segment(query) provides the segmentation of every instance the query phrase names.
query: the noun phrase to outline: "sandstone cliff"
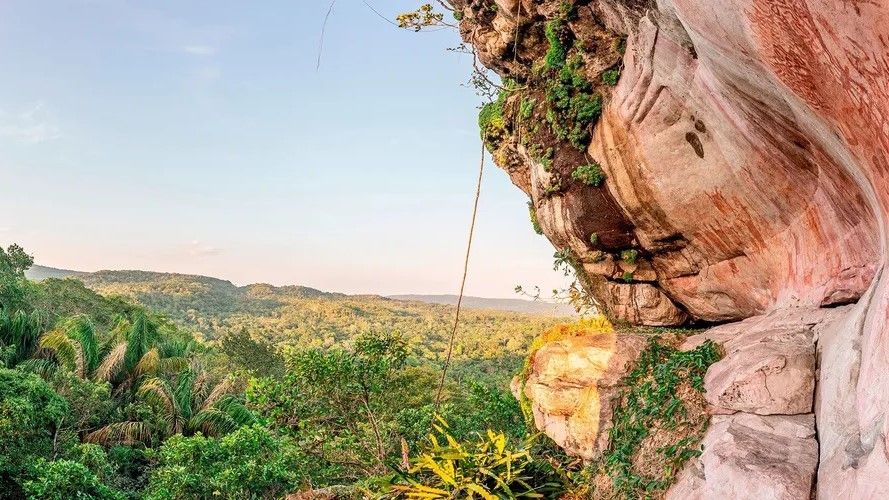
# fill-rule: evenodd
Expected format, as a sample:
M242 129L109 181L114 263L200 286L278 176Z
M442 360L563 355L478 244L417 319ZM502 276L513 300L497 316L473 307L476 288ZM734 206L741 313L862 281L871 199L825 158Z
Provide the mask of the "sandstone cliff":
M507 79L506 90L479 117L483 135L497 163L528 196L540 231L575 265L585 286L615 319L646 325L682 325L690 321L728 323L704 334L722 343L727 355L706 374L707 401L713 417L702 457L687 468L671 493L678 498L807 498L811 489L820 498L889 498L889 351L889 285L883 277L889 195L889 4L878 0L455 0L463 38L476 48L480 61ZM567 436L562 441L592 446L598 436Z

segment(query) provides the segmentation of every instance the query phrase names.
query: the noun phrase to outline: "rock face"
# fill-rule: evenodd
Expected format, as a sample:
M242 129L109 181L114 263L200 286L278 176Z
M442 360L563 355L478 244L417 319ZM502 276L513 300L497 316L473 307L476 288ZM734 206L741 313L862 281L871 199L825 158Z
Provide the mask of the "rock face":
M696 320L731 322L777 311L799 311L855 303L821 323L800 317L755 339L739 330L725 334L728 358L707 375L708 399L719 416L709 440L718 445L730 436L762 436L762 442L784 442L793 425L775 425L780 441L761 429L784 413L797 413L809 404L814 340L817 371L814 393L819 449L816 492L819 498L889 498L889 284L884 276L889 202L889 3L875 0L595 0L571 2L576 14L565 22L565 37L581 48L582 70L590 82L604 81L608 68L621 68L616 87L591 86L604 96L601 112L579 154L557 133L540 132L523 141L531 127L511 122L491 145L496 161L531 199L542 230L556 248L571 250L586 286L615 318L635 323L664 325ZM497 9L484 9L485 1L458 1L463 37L477 48L480 60L503 76L530 83L553 41L543 24L560 15L560 1L497 0ZM702 458L705 477L734 482L745 480L741 470L725 475L713 458L736 464L742 460L713 452ZM764 477L773 498L808 498L804 479L794 479L794 487ZM601 167L605 180L597 185L572 174L578 165L591 159ZM720 498L747 498L743 487L735 485ZM621 262L644 268L639 274L619 267ZM529 117L531 123L547 123L535 110ZM631 248L639 257L621 258Z
M816 369L814 333L809 325L773 326L759 318L755 318L760 321L746 321L715 328L703 334L693 336L686 341L683 347L690 350L707 338L722 345L725 351L725 357L710 367L705 378L706 398L712 413L721 414L744 412L765 415L781 414L792 415L812 412L813 407Z
M726 355L710 367L705 378L705 396L715 415L703 440L703 454L686 468L668 494L668 498L676 500L742 498L809 499L815 481L819 457L815 426L814 402L816 375L815 339L824 328L848 314L851 307L833 309L798 309L784 310L717 327L687 339L681 348L692 349L708 338L722 345Z
M531 357L528 377L523 386L517 379L512 388L520 400L522 391L531 405L535 425L569 453L587 459L592 459L606 446L612 408L611 400L620 388L620 382L648 342L642 335L617 335L612 332L591 332L585 335L566 338L546 343Z
M806 499L810 497L818 461L818 447L815 438L813 414L786 416L763 416L740 413L736 415L714 416L703 442L704 452L699 462L688 468L682 478L667 495L667 499L684 500L700 499L708 500L753 498L758 499Z

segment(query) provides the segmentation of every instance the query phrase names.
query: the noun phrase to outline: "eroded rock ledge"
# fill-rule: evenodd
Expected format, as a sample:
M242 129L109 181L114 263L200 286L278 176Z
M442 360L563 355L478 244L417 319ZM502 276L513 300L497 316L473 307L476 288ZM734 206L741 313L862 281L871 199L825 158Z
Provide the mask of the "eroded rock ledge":
M869 25L886 16L877 6L831 2L810 6L803 1L655 1L605 0L579 2L498 0L495 9L480 1L468 2L461 25L464 37L478 48L480 60L517 84L504 98L504 123L488 139L497 162L530 197L541 229L558 249L569 249L588 276L588 286L615 317L649 325L679 324L691 318L713 321L738 320L779 307L820 306L853 302L866 290L878 267L880 232L873 202L862 189L859 171L850 171L851 145L861 142L852 133L845 144L818 113L839 98L863 101L865 96L840 94L843 84L822 81L845 70L844 80L868 82L857 62L883 60L877 38L856 42L864 33L850 33L848 45L832 46L806 38L837 31L821 22L824 11L833 19L870 19ZM547 79L536 76L548 55L547 23L562 16L559 38L595 96L603 98L600 114L582 124L589 140L559 137L560 127L578 125L573 119L554 127ZM589 162L600 166L606 180L596 187L577 179L573 171ZM600 84L610 70L620 72L615 87ZM821 73L809 65L820 61L840 66ZM872 100L861 113L872 113L886 102ZM870 117L874 132L882 135L882 123ZM857 92L885 93L883 88L857 88ZM805 102L818 90L825 102ZM621 259L627 249L637 252L632 259ZM874 161L871 151L863 150L863 160Z

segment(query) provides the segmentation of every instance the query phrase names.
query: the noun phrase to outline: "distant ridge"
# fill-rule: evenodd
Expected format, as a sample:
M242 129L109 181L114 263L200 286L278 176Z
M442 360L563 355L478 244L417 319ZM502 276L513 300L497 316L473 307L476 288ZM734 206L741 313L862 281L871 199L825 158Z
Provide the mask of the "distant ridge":
M408 294L381 296L370 294L347 295L333 292L324 292L313 288L296 285L276 286L262 283L258 283L237 287L229 281L207 276L132 270L105 270L94 272L86 272L35 265L25 272L27 278L36 281L40 281L50 278L62 279L72 277L82 279L88 285L112 286L179 278L186 278L196 283L202 283L233 291L240 290L255 298L269 297L279 293L310 297L330 297L377 298L402 301L454 306L457 302L457 296L445 294L438 295ZM466 309L489 310L562 317L576 315L570 305L520 299L490 298L464 296L463 305Z
M48 278L54 278L63 279L69 277L83 276L90 273L85 272L69 270L37 265L34 265L24 273L27 278L34 281L41 281Z
M572 316L576 314L573 308L567 304L553 303L520 299L488 298L469 296L463 296L463 307L471 309L485 309L534 314L538 314L558 316ZM406 294L404 295L390 295L386 298L404 301L415 301L427 303L446 305L457 305L458 295L436 295Z

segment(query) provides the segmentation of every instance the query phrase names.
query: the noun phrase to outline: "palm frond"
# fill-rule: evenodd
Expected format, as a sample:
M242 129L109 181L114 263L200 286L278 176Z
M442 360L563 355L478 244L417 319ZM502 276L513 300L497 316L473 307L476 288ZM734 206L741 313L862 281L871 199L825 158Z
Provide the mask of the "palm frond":
M256 414L249 410L244 404L242 398L231 395L227 395L219 400L214 407L225 412L240 426L252 425L257 422Z
M133 370L138 362L145 354L157 342L157 326L148 317L144 312L139 312L131 328L127 337L127 347L124 360L124 364L128 372Z
M95 431L88 434L84 437L84 442L95 443L105 445L119 444L130 445L141 443L149 444L150 438L150 432L147 424L143 422L133 421L126 421L109 424Z
M111 337L115 344L126 341L127 335L130 330L132 325L128 317L124 314L116 314L112 320L114 325L111 331Z
M195 372L188 370L184 370L177 375L176 380L176 386L174 390L173 396L182 415L185 420L189 419L192 415L195 408L193 405L193 390L196 377Z
M110 381L116 376L123 364L127 349L127 343L120 343L111 350L105 357L97 368L95 375L96 379L104 381Z
M203 404L214 386L211 382L211 378L208 372L204 371L201 371L198 377L195 379L192 390L192 403L195 408L203 409Z
M232 432L238 428L239 426L229 414L217 408L209 408L200 411L192 418L188 421L188 428L195 430L199 430L207 436L218 436Z
M77 341L80 347L84 361L84 369L86 373L90 373L95 369L99 362L98 342L96 336L94 327L90 319L84 315L80 315L72 318L63 327L68 335L70 337Z
M159 363L158 372L170 374L180 372L186 369L189 365L189 360L184 357L165 357L160 359Z
M43 322L39 312L27 313L19 311L11 315L5 311L0 311L0 345L15 346L15 350L4 360L9 368L31 357L37 349L39 337L43 330Z
M160 365L160 354L156 348L153 348L146 352L135 366L133 372L134 376L138 377L145 375L158 373L158 369Z
M226 378L215 385L206 398L200 408L202 410L212 407L222 397L232 392L234 387L234 382L232 378Z
M44 334L40 338L39 344L41 348L52 352L59 364L67 370L75 372L80 376L84 376L84 361L79 344L67 335L65 331L61 329L55 329Z
M177 431L179 416L180 412L172 390L167 382L159 378L151 378L142 383L138 391L139 396L149 403L160 407L163 411L163 418L167 422L172 434Z

